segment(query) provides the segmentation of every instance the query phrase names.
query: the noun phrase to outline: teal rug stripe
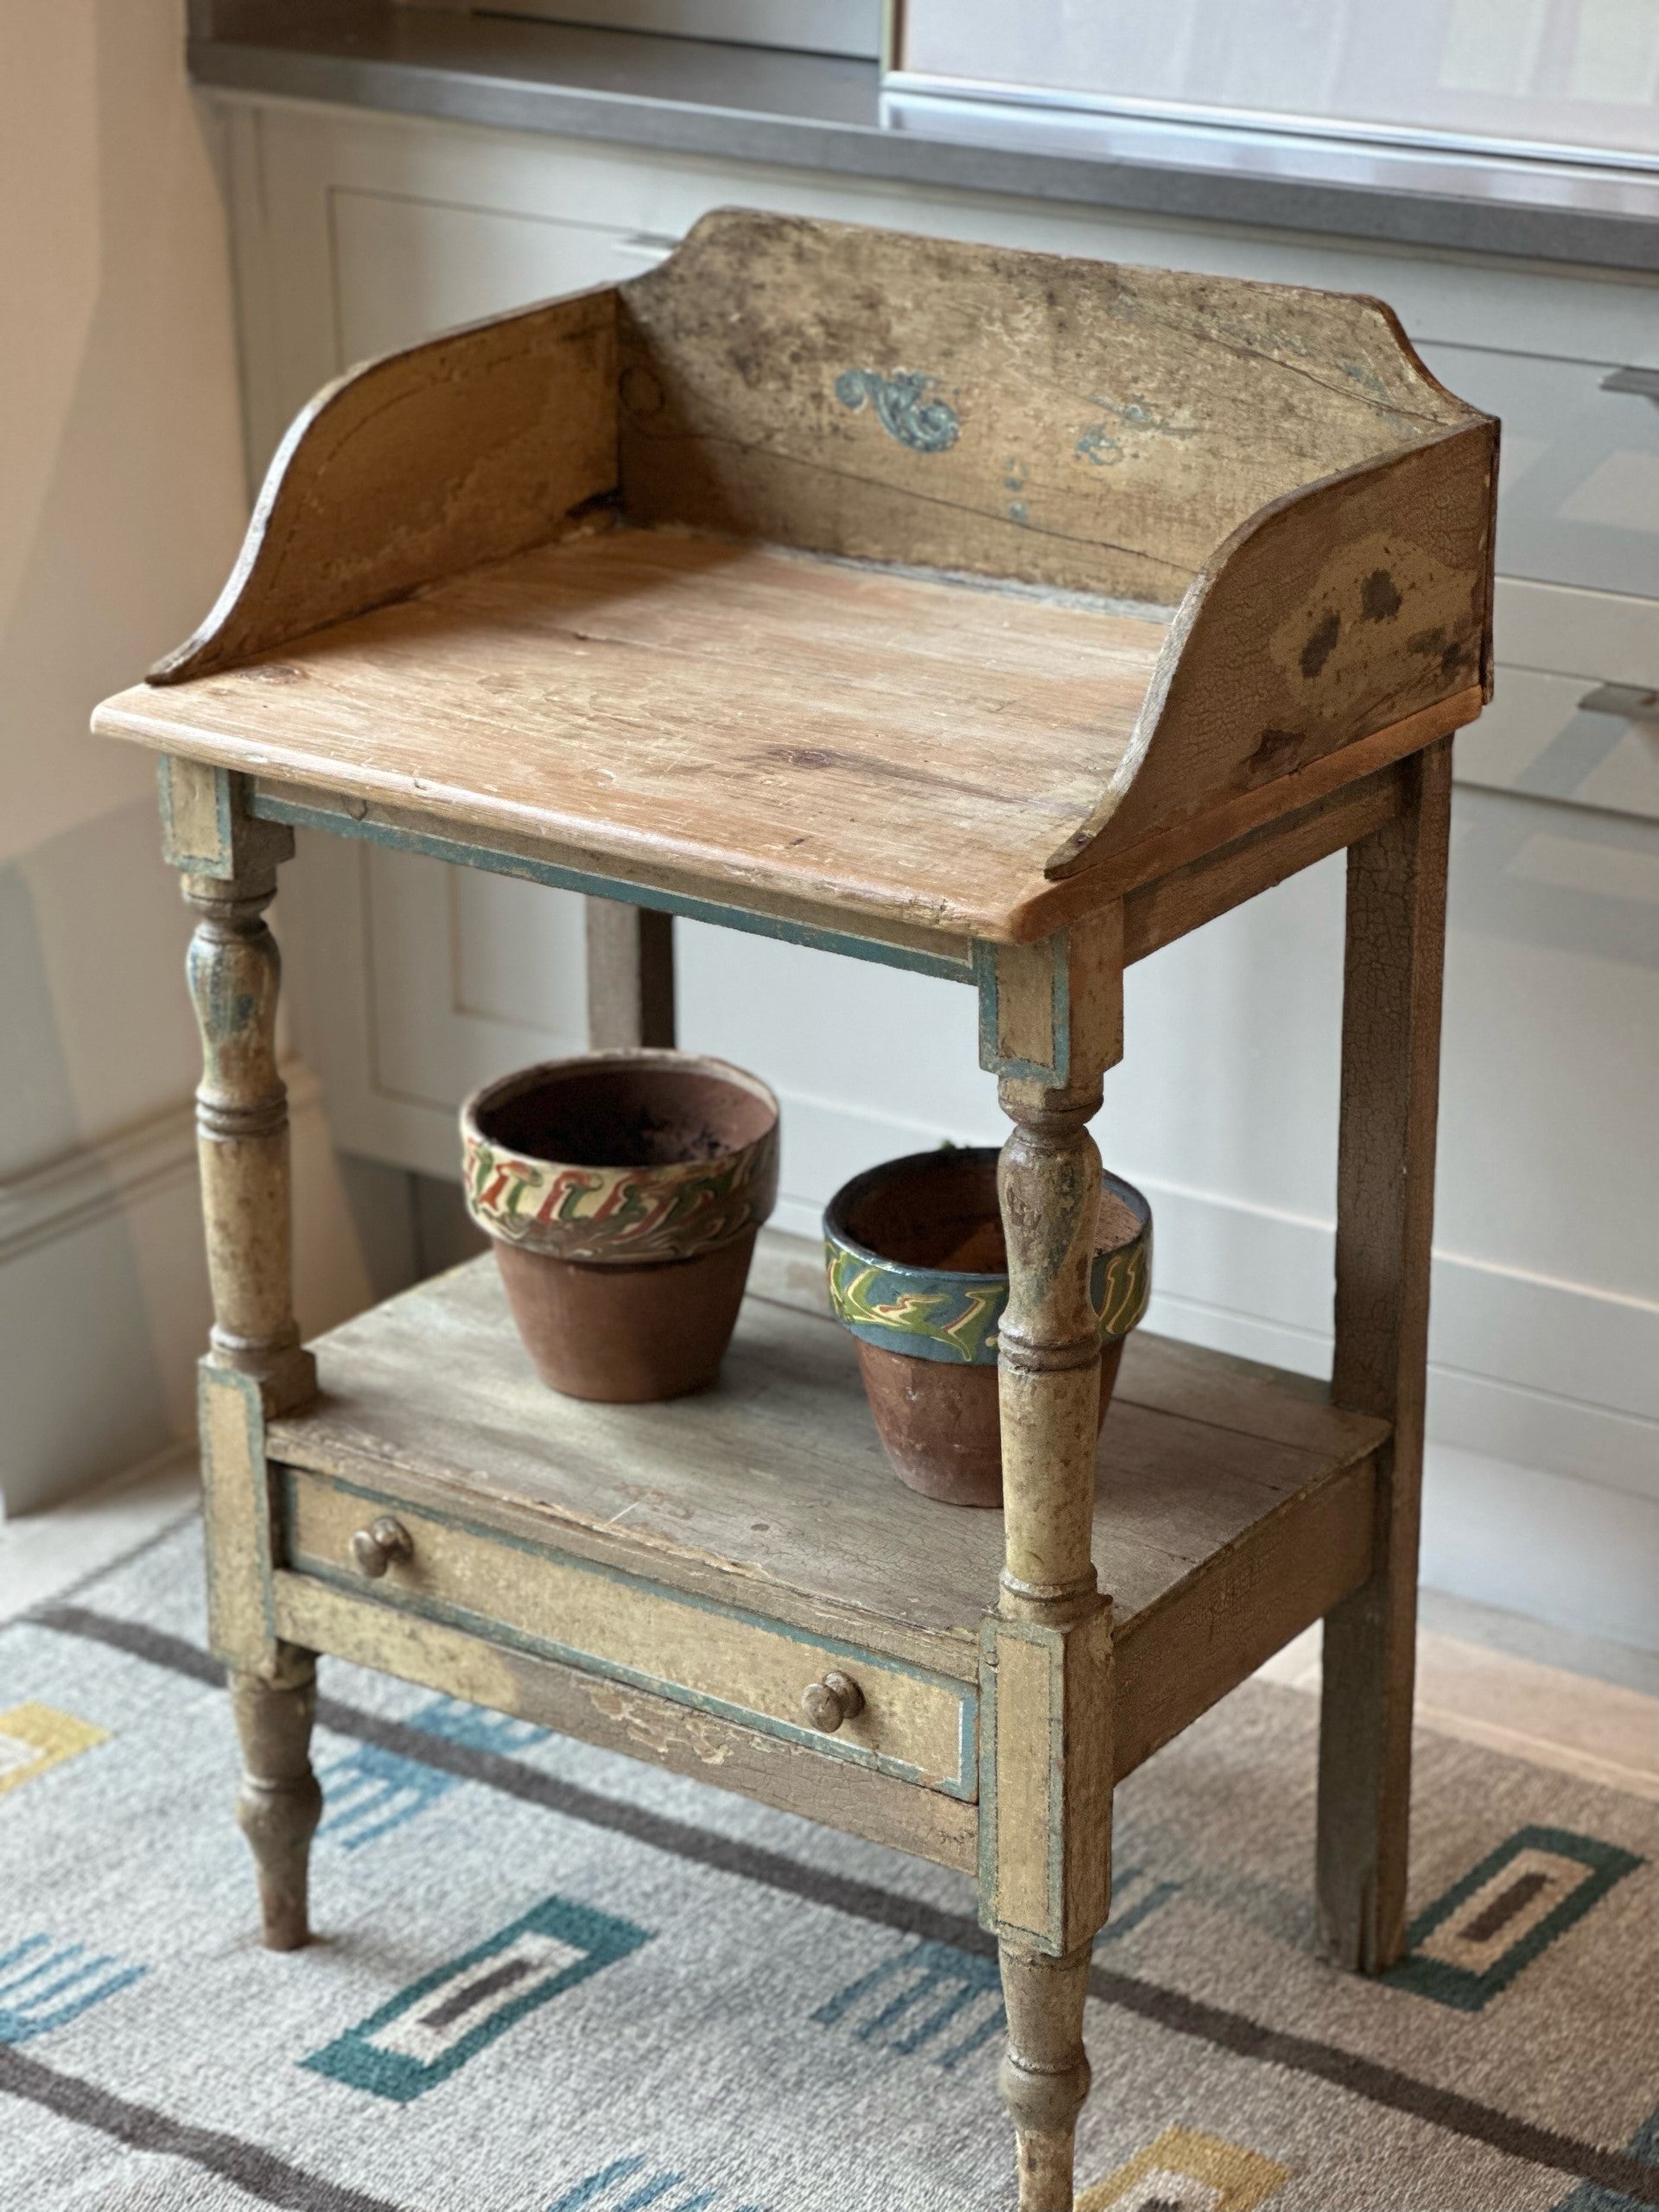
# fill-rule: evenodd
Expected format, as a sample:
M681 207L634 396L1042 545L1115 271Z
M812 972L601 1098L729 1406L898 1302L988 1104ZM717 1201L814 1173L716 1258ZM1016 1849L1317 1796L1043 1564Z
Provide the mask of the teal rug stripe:
M995 1942L976 1922L911 1897L791 1859L780 1853L594 1793L504 1755L475 1748L321 1697L316 1713L319 1724L569 1817L623 1834L680 1858L881 1926L980 1957L995 1958ZM1659 2169L1621 2150L1605 2149L1531 2123L1352 2052L1282 2030L1147 1980L1096 1965L1090 1969L1090 1993L1102 2002L1238 2056L1325 2082L1366 2101L1414 2118L1547 2170L1621 2194L1637 2206L1659 2208ZM224 1669L209 1653L180 1637L81 1607L54 1605L24 1618L41 1626L96 1642L202 1681L221 1681Z

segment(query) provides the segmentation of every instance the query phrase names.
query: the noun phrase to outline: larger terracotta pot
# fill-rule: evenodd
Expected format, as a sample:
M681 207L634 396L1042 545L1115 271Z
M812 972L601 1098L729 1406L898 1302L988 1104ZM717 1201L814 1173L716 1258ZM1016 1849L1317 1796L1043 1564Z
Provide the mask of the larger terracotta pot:
M626 1403L677 1396L713 1382L735 1322L758 1231L776 1203L779 1103L760 1078L721 1060L667 1050L585 1054L525 1069L482 1088L461 1109L467 1211L492 1239L516 1324L538 1374L556 1390L579 1398Z
M823 1220L831 1306L855 1339L864 1385L881 1441L895 1471L908 1485L946 1503L982 1507L1000 1507L1002 1494L996 1333L1008 1296L1006 1249L996 1191L997 1152L990 1147L949 1147L886 1163L853 1179L835 1196ZM1151 1215L1145 1197L1122 1179L1103 1173L1090 1287L1103 1347L1099 1420L1105 1421L1125 1337L1144 1314L1150 1289Z

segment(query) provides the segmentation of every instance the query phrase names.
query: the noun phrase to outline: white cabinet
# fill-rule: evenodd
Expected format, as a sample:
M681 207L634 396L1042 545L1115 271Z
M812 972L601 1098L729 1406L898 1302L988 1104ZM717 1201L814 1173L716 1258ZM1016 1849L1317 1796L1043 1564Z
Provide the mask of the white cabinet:
M613 226L436 202L353 188L330 195L330 225L341 364L361 360L416 341L434 331L478 320L532 300L618 281L651 266L671 247L672 239Z
M1434 1319L1429 1571L1477 1593L1582 1622L1592 1601L1605 1630L1659 1644L1658 1290L1652 1101L1659 1095L1659 765L1653 727L1580 709L1597 685L1659 686L1659 406L1601 389L1610 367L1659 359L1659 288L1550 270L851 181L354 113L234 101L226 105L252 456L261 466L296 407L348 362L449 323L646 267L707 207L736 201L1050 249L1363 290L1389 299L1447 383L1505 416L1497 702L1460 740ZM1331 862L1145 963L1130 978L1128 1061L1111 1078L1100 1137L1109 1161L1146 1185L1158 1213L1158 1325L1286 1363L1319 1369L1328 1344L1342 880ZM506 1066L579 1046L585 1029L578 901L408 855L310 836L285 899L303 1046L322 1071L337 1138L346 1148L443 1176L454 1172L454 1108L466 1090ZM971 1003L961 987L679 922L683 1039L757 1066L784 1100L783 1226L810 1234L830 1190L872 1160L941 1139L997 1140L995 1099L976 1067ZM1493 1529L1483 1470L1522 1464L1548 1486L1548 1508ZM1544 1532L1577 1526L1577 1553Z
M1659 403L1640 392L1606 388L1606 378L1624 364L1595 359L1567 359L1471 346L1430 343L1421 349L1432 370L1461 397L1502 419L1498 565L1504 575L1659 599Z

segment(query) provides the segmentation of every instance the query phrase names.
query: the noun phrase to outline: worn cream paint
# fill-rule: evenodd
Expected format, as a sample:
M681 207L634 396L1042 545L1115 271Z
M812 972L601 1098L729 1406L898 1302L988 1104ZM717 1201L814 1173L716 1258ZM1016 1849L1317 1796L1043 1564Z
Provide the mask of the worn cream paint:
M856 1749L904 1768L927 1785L971 1796L976 1778L963 1764L964 1694L959 1687L741 1617L550 1552L539 1552L415 1513L394 1500L376 1502L297 1471L290 1477L288 1555L294 1566L352 1574L351 1536L389 1504L412 1538L412 1554L364 1592L394 1603L442 1605L552 1645L579 1666L585 1659L620 1669L670 1695L710 1701L734 1713L813 1736L800 1704L804 1691L830 1669L850 1672L864 1692L865 1709L817 1744L830 1756Z

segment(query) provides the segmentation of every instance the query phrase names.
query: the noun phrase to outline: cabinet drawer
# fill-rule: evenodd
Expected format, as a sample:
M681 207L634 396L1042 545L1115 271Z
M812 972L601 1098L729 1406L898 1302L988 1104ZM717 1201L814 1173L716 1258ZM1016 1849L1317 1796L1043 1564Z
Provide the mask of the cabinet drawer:
M976 1699L971 1688L829 1638L819 1638L458 1519L444 1518L312 1472L282 1470L282 1552L288 1567L388 1605L460 1626L766 1732L810 1749L964 1799L976 1796ZM829 1735L813 1728L803 1714L802 1694L830 1670L850 1675L864 1695L863 1709ZM352 1537L385 1513L393 1516L410 1538L410 1554L372 1580L353 1562Z
M1498 569L1505 575L1659 599L1659 404L1639 392L1606 391L1603 381L1616 365L1427 342L1418 347L1430 368L1461 397L1500 418L1502 423L1497 544Z
M1454 772L1459 783L1647 819L1659 817L1659 601L1499 576L1495 608L1496 678L1493 698L1478 721L1457 733Z
M1592 683L1583 677L1499 664L1492 701L1478 721L1457 734L1454 768L1459 782L1659 820L1659 694ZM1644 699L1655 702L1642 714L1620 712L1622 703L1641 704Z

